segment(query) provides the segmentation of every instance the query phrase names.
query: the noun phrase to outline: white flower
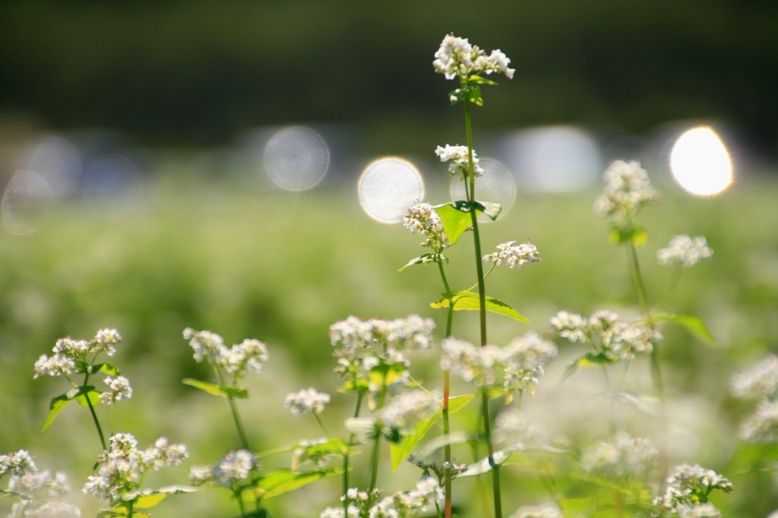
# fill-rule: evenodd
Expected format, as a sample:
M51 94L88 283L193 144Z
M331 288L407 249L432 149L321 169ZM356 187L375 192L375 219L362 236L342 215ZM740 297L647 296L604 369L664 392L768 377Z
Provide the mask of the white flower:
M659 200L660 195L651 185L646 171L641 168L640 163L635 161L629 162L617 161L612 163L603 175L606 184L604 192L595 202L595 211L601 216L611 216L623 223L631 220L642 206Z
M212 469L213 476L216 481L223 486L230 487L234 484L245 481L249 478L251 471L258 467L257 460L253 453L243 449L235 451L229 453L218 462Z
M451 245L443 227L442 221L431 205L425 202L417 204L409 208L402 220L403 225L415 234L427 236L427 238L422 244L423 247L429 247L439 251Z
M34 380L41 376L67 376L71 374L77 369L73 358L65 355L56 354L49 358L47 355L41 355L34 365Z
M131 398L133 391L127 378L122 376L119 376L115 378L108 376L104 381L109 387L111 391L100 394L100 402L107 405L113 405L116 401L127 400Z
M627 324L619 321L617 314L607 310L599 310L586 319L577 314L566 311L560 311L550 319L551 326L559 335L566 338L572 342L586 343L590 341L598 342L603 351L615 355L621 360L630 361L634 359L636 353L651 353L653 349L653 343L663 337L658 331L651 331L649 327Z
M488 56L477 46L471 45L467 39L459 38L450 34L445 36L438 50L434 56L433 66L436 72L444 75L446 79L451 80L458 76L462 78L467 78L471 75L499 73L503 73L512 80L515 70L509 68L510 60L499 50L495 50Z
M76 518L81 516L80 509L72 505L57 501L70 491L65 473L58 473L52 476L48 470L42 472L28 472L20 476L15 474L9 482L8 490L23 497L22 501L15 503L10 518L34 517L57 518Z
M778 401L761 400L758 404L753 414L746 418L741 424L738 431L738 436L743 440L747 442L766 443L770 443L778 441Z
M9 473L17 477L21 477L29 473L34 473L38 471L34 461L27 450L19 450L17 452L5 455L0 455L0 477L8 473Z
M383 425L387 427L401 431L401 433L408 430L418 422L442 410L441 398L438 395L430 393L420 389L416 389L407 392L403 392L396 396L384 407L380 410L380 418Z
M583 318L579 314L562 310L550 319L551 326L561 337L566 338L573 343L577 342L586 343L588 339L586 334L587 330L587 321Z
M736 374L732 378L730 384L731 391L734 396L738 398L745 399L773 398L778 390L778 357L771 354L759 362Z
M245 370L252 373L259 373L269 358L267 347L263 342L255 339L245 339L244 341L229 348L220 348L220 355L217 362L224 367L226 371L234 376L239 376Z
M441 162L451 162L449 165L449 172L451 176L460 175L463 179L468 176L470 159L467 146L457 145L453 146L447 145L444 147L438 146L435 151L436 155L440 158ZM473 171L476 177L481 176L484 171L479 164L479 160L474 149L472 153Z
M660 265L670 265L680 267L690 267L705 259L710 259L713 253L712 249L708 247L704 236L691 237L685 234L674 236L670 241L667 247L657 251L656 256Z
M693 465L684 463L675 467L673 471L666 481L665 493L655 498L654 505L658 506L683 517L693 517L716 516L714 507L704 508L695 511L701 500L707 500L709 494L713 489L718 489L728 493L733 490L733 485L729 480L712 470L704 468L697 464ZM695 512L704 512L709 514L692 514Z
M560 509L553 503L546 503L532 506L524 506L518 509L508 518L562 518L563 515Z
M616 434L614 441L602 442L584 452L581 462L585 471L594 472L613 477L618 477L630 475L639 475L647 473L658 454L658 449L650 440L643 438L634 438L625 432L621 431Z
M93 339L90 343L90 352L95 353L104 351L109 356L113 356L115 353L115 348L112 346L119 344L123 339L116 329L103 329L98 331Z
M311 387L300 391L296 393L291 393L286 396L284 406L290 410L293 415L302 415L310 413L320 414L324 409L326 404L330 402L331 398L329 394L319 392L315 389Z
M507 241L496 246L498 251L483 257L484 262L496 263L497 265L506 264L511 268L520 268L523 264L528 263L540 262L541 259L537 250L536 246L530 243L523 243L517 246L515 241Z
M213 364L218 364L220 356L224 353L223 350L225 347L222 336L207 330L197 331L187 327L183 332L183 337L189 340L190 345L194 351L194 358L198 363L206 359Z
M214 480L213 470L212 472L212 466L197 465L190 467L189 475L189 479L191 484L195 486L199 486L204 484L207 482Z

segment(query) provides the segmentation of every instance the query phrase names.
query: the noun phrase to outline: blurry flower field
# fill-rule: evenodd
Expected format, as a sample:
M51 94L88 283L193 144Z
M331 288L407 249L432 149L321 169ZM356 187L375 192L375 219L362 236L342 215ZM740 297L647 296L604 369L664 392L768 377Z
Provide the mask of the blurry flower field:
M55 380L33 381L33 364L62 336L91 337L96 329L117 328L125 339L116 359L133 383L134 397L122 405L117 419L146 447L161 435L188 446L192 462L208 461L237 446L227 409L180 382L183 378L208 376L205 366L195 362L182 332L186 327L214 330L232 344L253 337L267 344L270 359L259 374L246 380L251 399L239 403L255 448L260 453L315 435L313 423L285 409L285 395L313 386L334 395L327 409L331 423L349 416L331 369L335 366L327 331L331 323L349 316L395 318L413 313L434 318L442 329L446 314L429 306L441 297L439 283L423 266L397 271L419 252L418 238L399 225L380 225L363 214L354 194L326 188L304 193L247 193L201 185L162 193L122 219L73 203L45 215L37 233L22 237L0 235L0 418L0 454L27 448L41 466L67 472L85 517L99 504L78 494L97 453L86 413L66 411L41 435ZM651 234L639 252L652 301L660 299L672 273L658 265L654 255L678 232L706 236L713 258L684 273L671 306L703 317L719 344L712 347L675 328L661 329L674 462L695 461L727 476L735 487L733 494L712 496L724 516L765 516L778 507L778 486L771 473L756 471L778 461L778 447L747 445L738 439L738 427L755 405L730 396L730 378L778 347L778 184L739 184L717 199L690 198L657 181L664 201L643 211L642 222ZM489 280L491 296L509 300L530 322L526 324L490 316L491 341L503 345L531 329L550 340L549 319L564 308L585 315L607 307L627 317L638 316L623 249L607 244L607 226L591 209L599 190L566 195L521 194L511 213L481 229L489 243L528 237L544 256L529 275L496 275ZM548 431L536 441L551 445L554 434L590 435L607 420L607 404L593 400L599 377L582 374L563 380L566 365L581 352L574 344L559 340L559 356L549 365L535 397L524 399L522 414ZM538 475L548 458L528 456L504 469L507 509L543 501L549 497ZM324 480L267 505L278 517L314 516L339 494L338 480ZM235 511L223 495L207 491L161 504L159 516L228 516ZM427 386L436 386L438 343L416 360ZM458 316L458 335L474 340L475 315ZM187 465L159 474L163 483L186 483ZM637 360L630 374L650 387L647 361ZM573 495L587 482L571 478L562 482ZM477 418L475 406L457 415L464 424ZM472 255L467 245L450 253ZM272 466L272 454L261 461ZM354 462L365 462L365 451Z

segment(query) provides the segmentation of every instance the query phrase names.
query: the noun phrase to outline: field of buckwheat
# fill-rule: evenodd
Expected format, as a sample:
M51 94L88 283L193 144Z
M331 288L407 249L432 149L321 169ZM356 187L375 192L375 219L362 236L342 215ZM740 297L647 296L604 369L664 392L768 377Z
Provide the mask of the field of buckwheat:
M397 225L382 225L363 216L352 188L323 187L307 193L259 193L195 184L163 188L140 209L118 219L74 203L43 216L37 234L3 238L0 256L1 315L0 513L4 516L364 517L769 517L778 507L778 344L778 185L751 179L714 198L690 198L628 157L605 166L602 185L570 194L520 193L517 206L497 220L502 207L478 199L479 158L472 145L479 110L491 109L487 91L515 75L509 60L499 49L489 52L449 34L434 55L433 70L452 83L451 106L463 114L462 142L437 146L441 180L429 179L429 200L416 200ZM465 198L448 202L441 184L450 176L461 179Z

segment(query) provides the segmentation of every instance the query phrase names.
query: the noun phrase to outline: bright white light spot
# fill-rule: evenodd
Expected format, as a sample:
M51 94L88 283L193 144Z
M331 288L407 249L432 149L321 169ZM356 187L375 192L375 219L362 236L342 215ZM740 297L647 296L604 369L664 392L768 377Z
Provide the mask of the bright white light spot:
M722 192L733 182L733 171L729 154L725 146L716 133L710 127L698 127L687 131L679 137L674 145L670 155L670 167L675 180L688 192L695 195L712 195Z
M265 149L264 159L265 169L268 175L277 186L290 191L300 191L309 189L317 185L324 177L329 166L330 156L329 148L322 137L311 129L299 127L293 127L282 130L274 135L269 141Z
M7 186L2 199L2 221L4 229L12 234L19 235L31 234L38 230L38 221L42 213L53 198L53 193L48 183L38 174L27 171L17 171Z
M502 209L497 219L501 218L511 209L516 197L516 185L512 174L504 165L495 160L484 158L479 161L480 165L484 170L483 175L475 179L475 192L477 200L501 204ZM452 201L465 200L466 196L465 186L460 176L454 176L451 181L450 190ZM481 214L478 221L489 222L493 221L488 216Z
M410 162L396 157L388 157L375 160L369 164L360 177L358 184L358 195L363 210L372 218L383 223L396 223L400 221L408 208L423 199L425 191L423 181L420 173Z

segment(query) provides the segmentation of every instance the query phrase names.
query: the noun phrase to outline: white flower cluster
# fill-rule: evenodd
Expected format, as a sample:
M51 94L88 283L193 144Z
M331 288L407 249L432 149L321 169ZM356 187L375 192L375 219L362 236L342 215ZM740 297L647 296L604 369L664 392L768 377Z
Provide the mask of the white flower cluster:
M602 177L606 184L604 192L595 202L594 207L596 212L602 217L613 217L620 222L628 222L633 218L642 206L658 201L660 197L659 193L652 187L646 171L635 161L628 162L616 161L611 164Z
M436 155L440 158L441 162L451 162L448 169L451 176L459 175L461 179L468 177L470 159L467 146L458 145L452 146L447 144L445 147L438 146L435 151ZM479 160L474 149L472 152L473 170L475 177L482 176L484 172L483 168L479 164Z
M383 426L400 432L400 434L405 434L412 429L416 423L442 411L442 401L438 394L434 394L420 389L416 389L407 392L403 392L393 397L389 403L379 411L380 420Z
M497 252L489 254L483 257L483 261L498 265L505 264L512 268L519 268L526 263L540 262L541 260L536 246L530 243L524 243L517 245L515 241L509 241L497 245Z
M523 336L515 339L504 348L489 344L478 347L464 340L449 338L442 342L441 368L462 377L466 381L474 383L478 387L487 388L502 387L508 402L517 392L525 392L534 396L535 388L544 372L543 365L557 355L557 349L554 344L543 339L533 332L528 332Z
M182 444L169 444L167 439L163 437L157 440L154 445L144 450L138 450L137 441L133 435L125 433L120 433L112 436L109 441L109 450L103 452L98 459L97 474L89 476L87 481L83 488L83 493L106 499L115 504L137 491L145 473L150 470L158 470L162 468L179 465L188 457L186 446Z
M625 432L618 431L613 441L603 441L585 451L582 456L581 463L585 471L603 476L618 478L623 477L636 476L640 477L647 475L659 453L657 447L648 439L638 437L634 438Z
M495 420L495 424L493 433L495 442L502 445L508 450L527 451L541 449L548 445L549 441L549 436L548 432L540 427L537 422L527 418L520 412L518 408L510 407L500 412Z
M659 249L656 253L657 260L662 265L668 265L680 267L690 267L705 259L710 259L713 253L712 249L708 247L706 240L704 236L691 237L685 234L673 236L666 248Z
M104 381L109 387L110 391L104 392L100 394L100 402L107 405L112 405L117 401L127 400L131 398L133 391L127 378L123 376L112 377L108 376Z
M15 453L0 455L0 478L2 478L5 474L10 473L12 476L21 477L29 473L35 473L37 470L34 460L26 450L20 450Z
M61 497L71 492L65 473L58 473L52 476L49 471L38 472L33 470L20 475L14 475L9 482L8 491L22 497L21 501L14 503L9 518L30 518L34 517L47 518L80 518L81 512L79 508L73 505L60 501Z
M190 483L196 486L199 486L210 481L214 481L219 484L226 487L231 488L248 480L252 471L258 469L259 465L258 460L253 453L244 449L230 452L222 458L213 466L206 466L198 465L191 468L189 474Z
M295 393L291 393L286 396L284 406L290 410L293 415L302 415L310 413L320 414L324 409L326 404L330 402L331 398L329 394L319 392L311 387Z
M712 470L704 468L697 464L693 465L685 463L675 467L673 473L667 478L664 494L655 498L654 503L660 510L676 514L681 517L719 517L720 513L713 505L707 502L710 492L715 489L721 490L727 493L733 491L733 485L729 480Z
M183 337L188 340L190 345L194 351L194 358L199 363L205 359L213 365L220 366L237 379L241 377L244 371L259 373L269 357L266 345L261 341L254 339L246 339L242 342L228 347L224 344L223 338L217 334L207 330L197 331L187 327L183 332Z
M493 50L489 56L476 45L471 45L467 39L459 38L450 34L445 36L438 50L434 56L433 66L436 72L444 75L446 79L451 80L457 77L465 79L472 75L499 73L505 74L509 79L513 78L515 70L508 67L510 60L499 50Z
M433 319L425 319L416 315L411 315L405 318L392 320L374 319L364 320L351 316L330 326L329 333L330 341L334 348L333 354L339 363L334 371L354 387L361 385L374 393L382 389L370 379L370 371L381 364L400 367L403 372L410 363L403 354L408 350L426 350L432 345L432 332L435 325ZM396 373L386 379L391 389L407 385L409 378L408 372Z
M322 470L326 468L331 458L336 456L340 457L343 452L332 448L319 448L324 445L326 445L331 441L326 436L321 438L300 440L292 453L291 466L293 471L298 471L304 466L308 466L315 470Z
M87 355L96 355L103 352L112 357L116 351L114 346L121 342L122 338L116 330L110 329L104 329L97 332L96 336L90 340L74 340L69 337L59 339L53 348L54 356L41 355L34 365L34 379L43 376L67 376L76 371L76 361L87 361Z
M422 511L434 505L444 499L443 491L435 477L425 477L418 482L413 490L405 492L398 492L380 499L380 492L375 490L371 493L360 491L351 487L341 499L347 506L347 511L342 507L329 507L320 514L320 518L402 518L415 511Z
M522 506L508 518L563 518L562 512L556 504L550 503L545 503L543 504L528 506Z
M551 328L562 337L572 342L590 343L594 346L599 346L603 352L614 354L620 359L630 361L634 359L636 353L651 353L653 349L653 342L661 339L661 335L656 331L652 333L648 327L629 324L618 321L618 314L606 310L600 310L592 314L588 319L576 313L565 311L560 311L550 319Z
M733 376L730 383L731 393L736 397L743 399L754 399L759 400L755 411L744 420L739 427L738 434L741 439L748 442L754 442L769 443L778 441L778 357L769 354L766 358Z
M415 234L423 235L428 237L420 246L431 248L438 252L451 245L440 218L432 206L428 203L424 202L415 205L409 208L402 220L403 226Z

